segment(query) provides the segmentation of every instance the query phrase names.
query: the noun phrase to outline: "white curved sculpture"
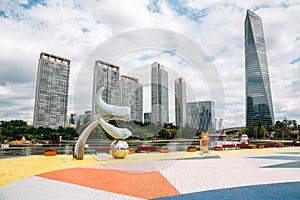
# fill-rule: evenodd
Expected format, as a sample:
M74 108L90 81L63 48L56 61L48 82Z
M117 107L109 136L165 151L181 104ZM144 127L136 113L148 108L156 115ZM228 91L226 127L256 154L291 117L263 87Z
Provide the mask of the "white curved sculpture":
M126 128L119 128L112 125L108 123L101 118L100 118L99 122L102 128L109 134L114 138L117 139L125 139L132 135L131 131Z
M96 109L97 107L100 111L102 113L110 117L127 117L127 119L130 115L130 108L125 106L118 106L107 104L102 98L102 94L105 89L105 87L101 87L101 89L96 93L96 97L95 101Z
M81 160L84 156L84 150L86 141L91 132L99 125L110 135L117 140L112 143L111 148L112 156L115 158L123 158L127 155L128 151L127 149L115 149L116 144L123 139L125 139L132 135L131 131L125 128L119 128L112 125L108 123L103 119L102 119L100 114L100 119L93 122L84 130L78 139L75 147L73 156L77 159ZM112 119L117 118L122 118L130 116L130 107L118 106L110 105L103 101L102 94L106 87L102 87L96 95L96 106L100 111L103 114ZM126 143L128 149L127 141L123 141L122 145Z
M84 152L85 144L89 135L94 129L96 127L100 124L99 121L93 121L89 126L85 128L81 135L79 137L75 146L74 151L73 157L80 160L83 159L84 155Z

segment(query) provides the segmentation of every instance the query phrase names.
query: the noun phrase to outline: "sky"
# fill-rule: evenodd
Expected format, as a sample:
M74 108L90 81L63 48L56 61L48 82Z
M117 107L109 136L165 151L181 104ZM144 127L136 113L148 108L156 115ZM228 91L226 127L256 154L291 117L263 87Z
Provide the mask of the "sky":
M144 85L145 96L150 96L149 77L150 65L154 62L158 62L164 65L169 72L170 115L172 123L174 121L173 80L182 76L187 79L188 101L201 101L212 100L216 101L216 118L224 120L224 127L245 126L245 77L244 54L244 22L247 8L251 10L261 17L263 22L273 101L275 120L282 120L284 117L300 121L300 2L296 0L258 0L246 1L230 0L226 1L216 0L124 0L120 1L110 0L27 0L2 0L0 4L0 116L0 120L22 119L32 124L33 117L37 70L39 54L45 52L71 59L69 100L68 113L76 113L80 114L87 110L91 110L92 72L95 58L112 63L121 67L121 73L127 75L144 75L141 81ZM144 97L144 111L149 113L149 98ZM207 68L213 69L214 78L205 72ZM214 83L223 85L215 91Z

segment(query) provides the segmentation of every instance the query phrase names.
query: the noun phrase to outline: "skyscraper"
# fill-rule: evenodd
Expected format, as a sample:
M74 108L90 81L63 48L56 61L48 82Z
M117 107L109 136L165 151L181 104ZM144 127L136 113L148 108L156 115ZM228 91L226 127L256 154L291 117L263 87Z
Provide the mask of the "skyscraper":
M214 102L212 101L203 101L199 102L191 102L187 103L187 125L200 131L204 132L211 131L215 131L215 126L214 122L215 118L215 113Z
M254 13L247 9L246 19L244 24L245 34L245 65L246 87L246 128L252 123L258 124L260 120L264 126L271 125L274 123L274 117L272 99L270 84L268 67L263 28L262 21L260 17Z
M36 90L35 100L34 115L33 123L35 127L46 127L53 128L66 127L67 119L68 90L69 88L70 60L65 58L50 54L42 52L39 59L38 68Z
M118 66L98 60L95 61L94 72L93 89L92 110L93 116L97 115L99 113L95 106L95 101L96 93L102 88L100 87L105 87L106 89L103 93L102 98L107 104L120 105L119 90L119 74L120 69Z
M143 121L143 87L141 83L140 85L137 78L131 77L123 75L121 75L120 86L120 93L121 106L127 106L131 108L130 119L131 120L133 120L141 122Z
M156 62L151 65L151 109L152 107L151 116L151 121L153 122L162 124L166 122L168 123L169 121L169 109L168 88L168 72L164 70L162 65Z
M182 78L178 78L176 79L175 80L175 115L176 125L183 127L186 123L186 89L185 80Z

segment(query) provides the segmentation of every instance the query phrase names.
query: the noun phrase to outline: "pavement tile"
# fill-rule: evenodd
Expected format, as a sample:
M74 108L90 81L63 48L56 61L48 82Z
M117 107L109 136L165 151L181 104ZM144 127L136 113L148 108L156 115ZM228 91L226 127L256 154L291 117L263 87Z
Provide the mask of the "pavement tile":
M291 200L300 199L300 182L290 182L286 183L270 184L250 186L232 188L215 190L193 193L186 194L168 197L156 198L156 200L182 200L201 199L205 200L218 199L226 200L239 199L247 200L260 199L269 200L278 199Z
M140 173L119 171L117 170L84 168L75 168L69 169L55 171L42 174L37 176L41 177L59 181L70 183L92 188L111 192L125 195L148 199L151 198L155 198L163 196L169 196L179 194L179 192L158 172L154 172Z
M39 177L34 176L16 182L5 186L0 188L0 199L3 200L55 200L53 199L62 200L67 200L71 199L86 200L104 199L111 200L109 199L119 200L136 200L141 199L135 197L113 193L105 191L81 186L53 180L51 180Z
M300 147L291 148L277 148L250 150L230 150L203 154L196 152L171 152L167 154L153 153L142 153L130 155L124 159L113 159L109 157L107 161L98 161L95 155L86 155L84 160L74 160L69 155L52 157L38 156L31 156L18 158L0 159L0 195L0 199L46 199L140 199L162 198L199 199L249 199L247 194L252 194L259 199L268 199L261 196L268 191L277 190L267 195L271 199L290 199L300 199L297 191L291 194L299 185L294 182L300 182L300 168L299 163ZM286 190L276 189L278 185ZM287 185L279 185L287 183Z

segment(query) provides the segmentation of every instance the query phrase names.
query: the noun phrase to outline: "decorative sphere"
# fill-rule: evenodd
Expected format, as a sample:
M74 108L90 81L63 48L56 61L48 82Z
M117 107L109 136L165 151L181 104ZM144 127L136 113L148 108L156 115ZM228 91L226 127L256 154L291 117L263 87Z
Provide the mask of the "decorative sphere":
M116 159L121 159L125 158L128 153L128 145L126 141L122 140L116 140L112 142L110 146L110 154Z

